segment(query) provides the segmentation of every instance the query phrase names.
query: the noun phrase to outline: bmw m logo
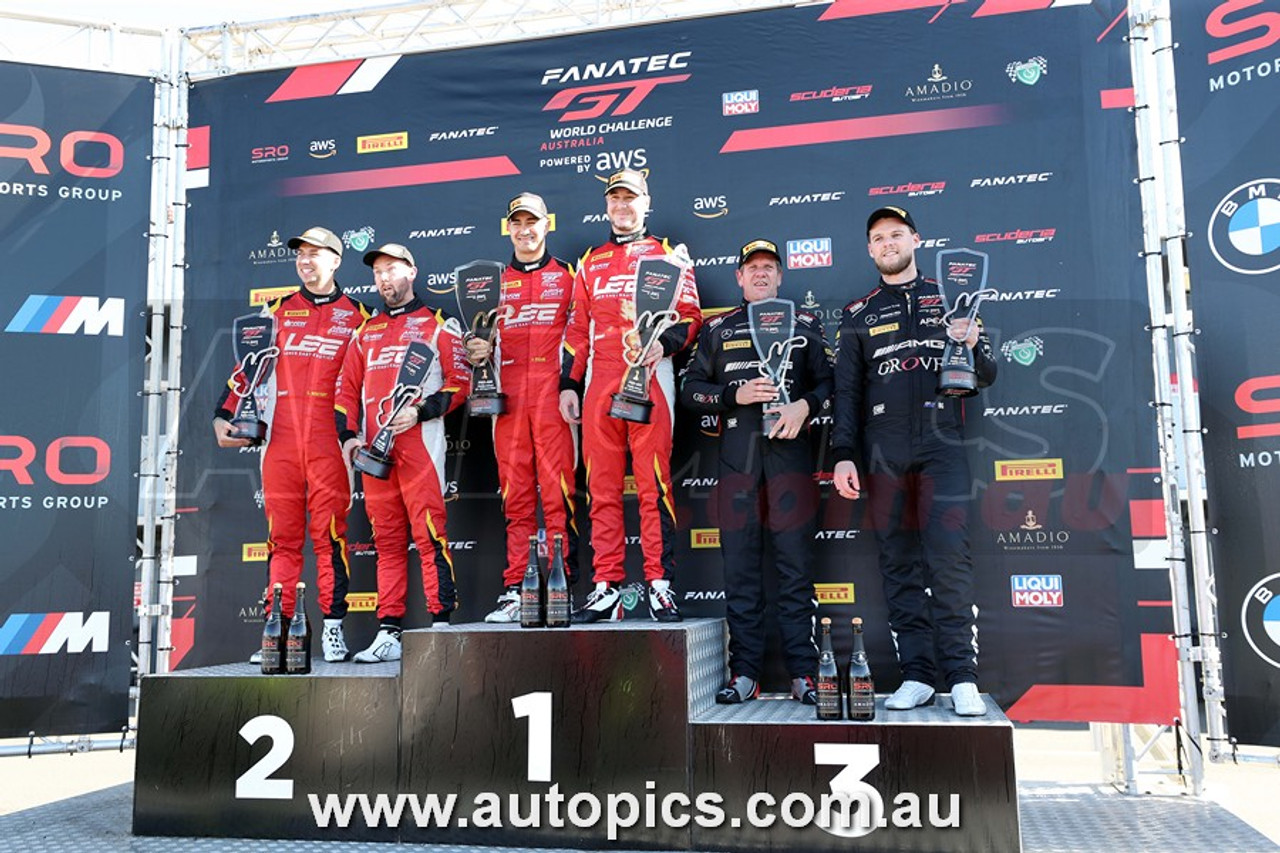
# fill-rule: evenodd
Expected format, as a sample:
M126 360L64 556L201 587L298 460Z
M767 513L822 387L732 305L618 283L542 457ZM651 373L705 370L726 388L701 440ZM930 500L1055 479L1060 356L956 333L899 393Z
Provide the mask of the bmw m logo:
M1228 193L1215 208L1209 223L1209 245L1215 257L1229 270L1248 275L1266 274L1280 269L1280 179L1264 178L1245 183Z

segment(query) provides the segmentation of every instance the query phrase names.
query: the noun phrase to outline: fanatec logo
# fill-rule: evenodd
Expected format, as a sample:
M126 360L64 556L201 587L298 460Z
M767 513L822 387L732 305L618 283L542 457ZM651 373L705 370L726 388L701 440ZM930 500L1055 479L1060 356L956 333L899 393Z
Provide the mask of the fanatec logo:
M836 202L843 200L846 191L838 190L836 191L824 191L792 195L778 196L771 196L767 206L792 206Z
M970 188L983 188L998 187L1047 182L1053 176L1054 172L1045 172L1041 173L1032 173L991 176L983 176L972 178L970 184Z
M621 116L630 114L660 85L687 81L691 75L684 73L572 87L560 90L543 106L543 111L563 110L559 122L588 120L607 115ZM687 68L692 55L691 50L673 53L610 60L578 66L550 68L545 71L541 81L542 85L635 76Z

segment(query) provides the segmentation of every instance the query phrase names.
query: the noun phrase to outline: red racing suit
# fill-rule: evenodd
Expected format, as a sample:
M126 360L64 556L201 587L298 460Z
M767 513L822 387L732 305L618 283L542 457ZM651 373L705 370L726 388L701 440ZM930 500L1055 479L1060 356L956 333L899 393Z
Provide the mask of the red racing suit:
M427 607L437 619L456 608L456 589L446 530L446 513L443 495L446 442L443 417L467 397L470 372L457 323L432 310L416 298L408 304L375 316L363 325L353 339L342 368L331 417L336 417L339 443L358 436L367 446L388 417L389 403L408 344L419 340L430 343L437 356L427 374L418 425L396 436L391 450L392 470L387 480L363 476L366 505L377 552L378 620L398 625L405 612L408 575L408 548L410 535L417 546L422 566L422 582Z
M507 562L503 586L519 586L526 568L529 537L537 534L537 497L541 492L543 516L549 548L557 533L565 536L567 570L576 567L577 528L575 495L576 435L559 413L556 392L560 368L560 350L573 290L573 270L563 262L547 254L529 264L513 259L502 275L502 304L507 315L500 323L494 360L499 366L500 388L507 396L507 413L493 419L493 438L507 529Z
M649 394L654 406L649 424L633 423L609 416L612 395L618 391L626 368L623 339L635 326L635 272L639 258L671 254L668 241L642 233L633 237L612 237L610 241L585 253L577 270L562 354L561 390L578 390L585 384L581 410L584 460L586 467L595 581L616 584L625 579L625 546L622 502L627 452L629 448L639 500L644 577L648 581L671 578L674 568L675 514L670 473L675 392L673 370L669 357L691 345L703 321L692 266L687 266L681 278L675 306L680 321L663 332L659 340L664 357L650 373Z
M342 293L336 285L332 294L317 297L305 288L272 302L262 309L276 318L276 345L280 350L269 378L255 390L262 417L268 424L268 434L261 453L263 496L268 529L268 581L283 584L282 615L291 616L295 606L295 588L302 575L304 535L309 530L316 557L319 607L326 619L345 616L349 569L346 550L346 522L350 506L351 476L333 434L332 417L335 384L353 333L372 314L368 308ZM238 367L217 405L216 416L231 420L246 382Z

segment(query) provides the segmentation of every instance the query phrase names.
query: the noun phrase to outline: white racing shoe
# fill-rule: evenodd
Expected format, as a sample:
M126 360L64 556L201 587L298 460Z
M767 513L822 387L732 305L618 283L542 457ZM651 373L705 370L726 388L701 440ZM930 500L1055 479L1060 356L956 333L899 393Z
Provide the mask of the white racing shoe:
M354 661L361 663L375 663L400 660L402 656L401 633L399 629L386 626L382 626L368 648L355 654Z

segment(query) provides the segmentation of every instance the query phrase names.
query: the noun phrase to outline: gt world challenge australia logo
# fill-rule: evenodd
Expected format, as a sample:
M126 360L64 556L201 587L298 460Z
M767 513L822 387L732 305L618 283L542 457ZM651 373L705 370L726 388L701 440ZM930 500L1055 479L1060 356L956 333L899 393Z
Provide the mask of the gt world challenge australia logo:
M1216 206L1209 222L1209 246L1214 255L1221 264L1232 271L1247 275L1260 275L1280 270L1280 178L1261 178L1244 183L1229 192Z

